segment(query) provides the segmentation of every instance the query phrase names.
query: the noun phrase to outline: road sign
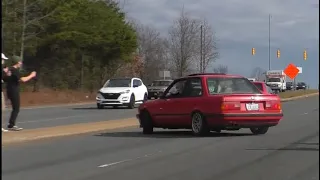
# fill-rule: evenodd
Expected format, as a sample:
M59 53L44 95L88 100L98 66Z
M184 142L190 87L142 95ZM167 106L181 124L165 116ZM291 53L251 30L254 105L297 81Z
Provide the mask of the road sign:
M302 67L297 67L299 70L299 74L302 74Z
M284 70L284 72L289 78L293 79L298 75L300 70L293 64L289 64Z
M170 71L165 71L167 70L163 71L159 71L159 77L161 78L165 78L163 79L167 78L170 78L171 76Z

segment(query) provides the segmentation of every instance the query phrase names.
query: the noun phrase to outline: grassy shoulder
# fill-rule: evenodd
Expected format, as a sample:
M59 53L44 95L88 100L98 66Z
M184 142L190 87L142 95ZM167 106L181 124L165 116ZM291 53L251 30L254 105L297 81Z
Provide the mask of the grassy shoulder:
M319 90L315 89L307 89L309 90L305 90L289 91L283 92L278 95L282 98L290 98L300 96L306 95L308 94L319 93Z

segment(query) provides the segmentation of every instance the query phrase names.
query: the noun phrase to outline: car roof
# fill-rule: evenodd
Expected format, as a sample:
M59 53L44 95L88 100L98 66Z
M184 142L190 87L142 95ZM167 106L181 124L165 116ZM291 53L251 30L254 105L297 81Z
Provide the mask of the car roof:
M243 78L243 76L230 74L220 73L194 73L196 74L191 74L186 77L218 77L233 78Z
M265 82L261 81L254 81L251 83L260 84L265 84Z

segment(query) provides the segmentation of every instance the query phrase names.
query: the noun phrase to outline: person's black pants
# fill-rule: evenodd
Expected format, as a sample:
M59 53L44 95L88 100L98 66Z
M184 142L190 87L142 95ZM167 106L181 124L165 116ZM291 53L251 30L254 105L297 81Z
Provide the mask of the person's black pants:
M7 95L8 98L11 102L12 110L11 115L9 121L8 129L9 128L11 128L16 125L16 120L18 116L20 109L20 93L18 92L13 91L9 92L8 90Z

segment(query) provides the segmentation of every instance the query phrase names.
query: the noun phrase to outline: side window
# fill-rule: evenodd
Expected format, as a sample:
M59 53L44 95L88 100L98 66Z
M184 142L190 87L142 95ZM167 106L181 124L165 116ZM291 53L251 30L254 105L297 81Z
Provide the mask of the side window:
M133 85L134 87L138 87L139 85L139 80L134 79L133 81Z
M191 78L186 81L184 90L182 94L183 97L197 97L202 96L202 87L201 78Z
M142 81L140 80L138 80L138 85L141 86L142 85Z
M181 97L184 90L185 85L187 81L186 79L182 79L184 80L180 80L176 82L169 87L168 88L166 91L164 96L167 98L174 98Z

